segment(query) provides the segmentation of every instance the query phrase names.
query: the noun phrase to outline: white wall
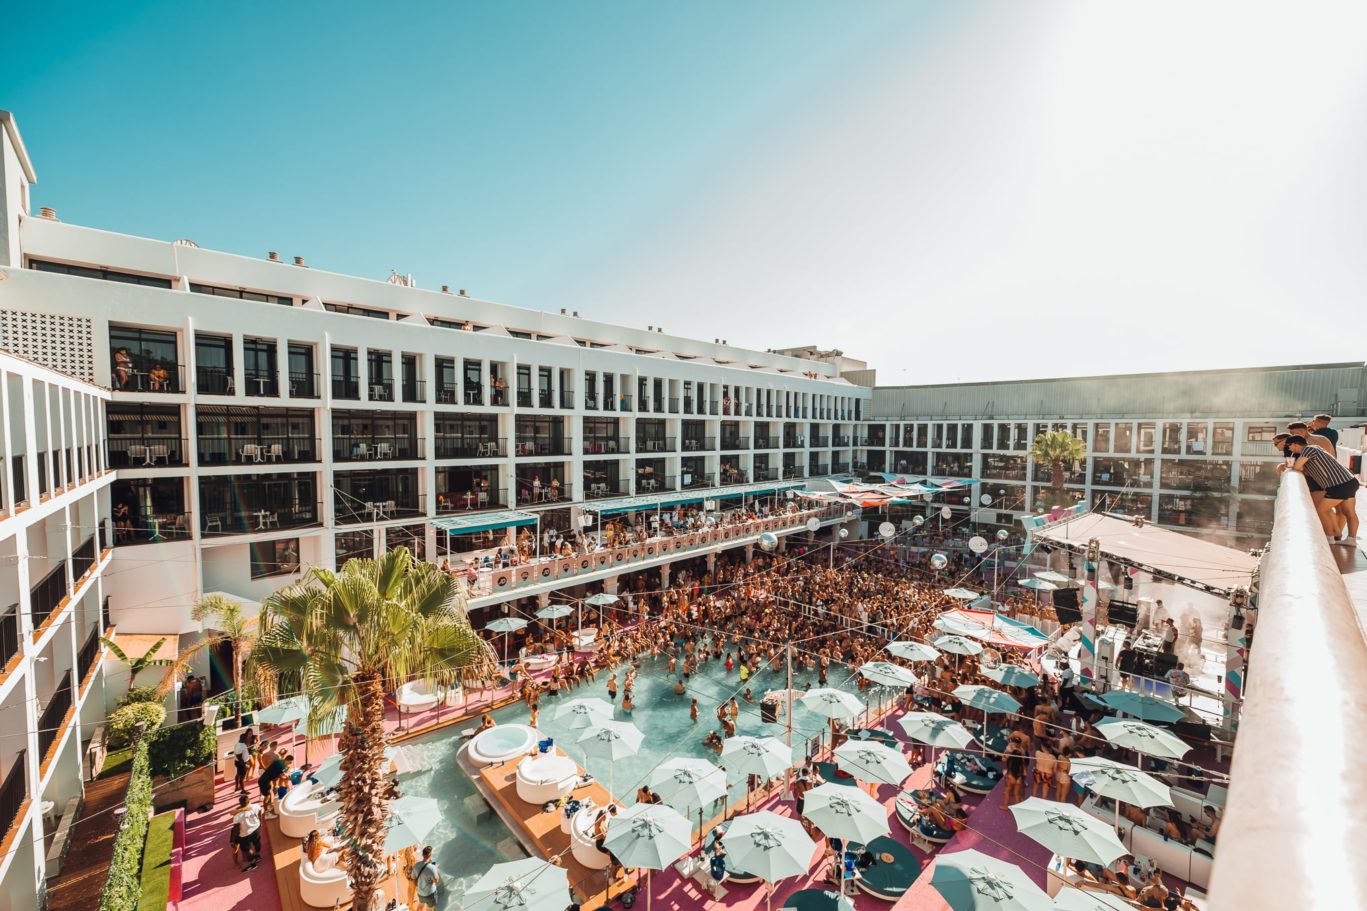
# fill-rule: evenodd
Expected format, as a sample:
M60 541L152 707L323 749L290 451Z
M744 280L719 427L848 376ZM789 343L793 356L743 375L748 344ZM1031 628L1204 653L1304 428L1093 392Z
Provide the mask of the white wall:
M115 547L109 568L104 575L104 589L109 597L113 624L122 632L175 635L196 630L197 626L190 618L190 609L198 598L198 573L191 540L156 545Z

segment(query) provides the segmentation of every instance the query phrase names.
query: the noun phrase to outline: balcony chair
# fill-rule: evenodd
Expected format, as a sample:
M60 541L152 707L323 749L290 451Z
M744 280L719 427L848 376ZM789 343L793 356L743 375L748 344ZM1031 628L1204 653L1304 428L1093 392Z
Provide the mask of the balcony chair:
M388 443L377 443L375 447L374 458L379 459L388 459L393 457L392 445Z
M276 443L271 444L266 454L267 461L276 462L283 461L283 444Z

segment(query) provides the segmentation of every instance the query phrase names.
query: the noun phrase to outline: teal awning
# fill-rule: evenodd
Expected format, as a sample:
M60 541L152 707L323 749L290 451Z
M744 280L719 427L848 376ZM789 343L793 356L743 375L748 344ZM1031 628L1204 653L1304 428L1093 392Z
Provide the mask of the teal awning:
M692 504L710 500L757 496L805 487L805 481L780 481L776 482L759 482L715 488L704 488L601 500L583 504L580 509L602 516L642 510L667 508L672 506Z
M430 523L434 528L453 534L469 534L505 528L535 524L539 521L536 514L513 510L493 512L469 512L460 514L443 516L433 519Z

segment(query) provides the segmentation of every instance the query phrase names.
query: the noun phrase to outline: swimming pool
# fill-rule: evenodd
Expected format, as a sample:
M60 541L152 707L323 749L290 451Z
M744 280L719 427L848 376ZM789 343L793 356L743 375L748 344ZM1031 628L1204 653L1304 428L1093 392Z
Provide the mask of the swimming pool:
M444 819L429 838L446 883L442 908L455 909L466 888L496 863L524 856L515 837L495 814L485 809L472 781L457 767L456 754L462 742L460 724L408 742L428 770L403 780L402 793L436 798ZM633 696L635 707L630 719L622 713L620 691L615 718L634 722L645 734L639 754L616 762L612 778L618 798L625 804L635 803L635 793L659 762L678 756L701 757L717 763L717 753L703 745L704 735L718 727L714 707L740 687L738 672L726 673L722 662L711 661L689 681L685 695L673 692L676 677L667 672L666 659L646 659L641 666ZM568 699L594 696L607 699L605 670L597 680L558 697L542 697L538 729L606 784L609 771L605 760L585 759L576 742L579 734L555 720L556 705ZM766 691L784 688L786 672L765 670L749 678L755 704L741 703L736 733L784 738L786 718L770 724L761 720L759 701ZM794 754L801 761L802 743L822 732L827 720L799 705L793 717ZM492 713L500 726L527 725L529 712L520 702ZM846 670L833 668L827 685L853 691L858 689ZM818 685L816 672L794 672L794 689ZM744 802L744 785L733 780L732 802ZM690 721L690 699L699 699L699 722ZM625 666L617 671L619 688L625 677Z

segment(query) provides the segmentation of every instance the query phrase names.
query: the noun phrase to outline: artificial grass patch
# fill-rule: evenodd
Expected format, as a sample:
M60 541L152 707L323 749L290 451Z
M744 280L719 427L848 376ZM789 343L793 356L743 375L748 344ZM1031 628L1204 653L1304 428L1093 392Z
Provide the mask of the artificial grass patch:
M138 905L139 909L165 909L168 900L174 832L175 810L154 816L150 821L143 856L141 874L141 891Z
M131 766L133 754L133 749L129 747L124 749L114 750L107 753L104 764L98 777L107 777L128 772Z

